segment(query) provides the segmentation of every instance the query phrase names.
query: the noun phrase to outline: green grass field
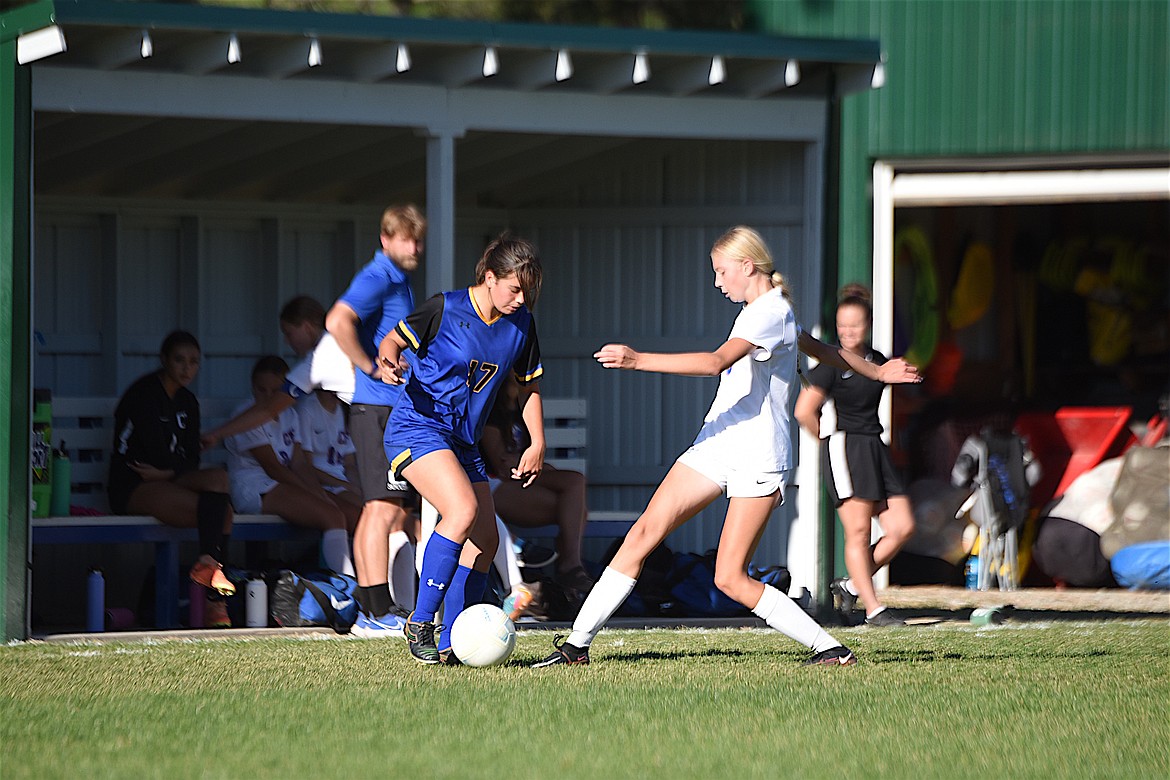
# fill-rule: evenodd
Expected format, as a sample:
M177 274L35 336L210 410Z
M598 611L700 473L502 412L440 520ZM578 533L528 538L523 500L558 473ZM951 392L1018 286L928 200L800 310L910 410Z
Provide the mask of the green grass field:
M1137 621L1022 623L983 629L960 623L882 630L855 628L834 631L862 660L856 667L802 668L805 651L778 634L759 629L606 631L595 642L592 667L531 670L523 665L547 654L551 633L524 631L510 664L490 669L424 667L410 659L403 643L324 637L68 644L22 643L0 648L0 776L9 779L68 777L197 777L680 778L1012 778L1170 778L1170 622L1154 619Z

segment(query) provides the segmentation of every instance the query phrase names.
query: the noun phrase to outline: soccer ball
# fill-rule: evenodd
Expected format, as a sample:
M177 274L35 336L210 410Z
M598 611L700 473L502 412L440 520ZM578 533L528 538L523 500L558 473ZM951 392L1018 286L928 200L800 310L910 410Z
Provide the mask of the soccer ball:
M451 647L457 658L466 665L474 667L486 667L500 664L509 658L515 648L516 630L512 620L498 607L487 604L476 604L466 608L455 620L450 630Z

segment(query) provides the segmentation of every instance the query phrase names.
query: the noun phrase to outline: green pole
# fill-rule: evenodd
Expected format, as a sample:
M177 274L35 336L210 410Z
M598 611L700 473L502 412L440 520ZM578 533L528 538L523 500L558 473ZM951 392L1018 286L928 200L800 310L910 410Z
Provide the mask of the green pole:
M31 69L17 64L17 39L20 29L14 29L14 20L24 22L31 9L26 7L10 14L0 15L0 442L8 442L7 450L0 447L0 629L3 641L26 638L29 558L28 520L29 516L30 357L31 203Z

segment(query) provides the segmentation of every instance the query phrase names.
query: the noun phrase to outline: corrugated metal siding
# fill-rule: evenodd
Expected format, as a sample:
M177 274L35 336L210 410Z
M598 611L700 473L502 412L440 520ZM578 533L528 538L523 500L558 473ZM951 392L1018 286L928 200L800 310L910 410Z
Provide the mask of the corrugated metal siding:
M875 158L1042 155L1155 151L1170 149L1170 4L1162 0L1027 0L987 2L951 2L947 0L887 0L805 3L758 0L749 3L763 31L780 34L877 38L888 56L885 87L844 100L842 121L841 278L868 277L872 242L870 205L867 194L871 163Z
M296 293L314 295L327 307L342 292L355 268L368 260L371 252L354 251L358 219L325 221L274 209L265 215L225 216L222 208L188 204L169 213L166 207L105 204L93 199L84 208L65 205L42 206L37 215L34 375L37 385L51 387L57 395L118 395L137 377L158 366L157 351L163 337L174 328L190 329L199 337L206 357L192 389L204 398L247 398L251 366L258 355L272 352L293 359L278 330L278 308ZM375 222L365 236L372 247L376 239ZM364 214L360 221L363 232L371 220Z

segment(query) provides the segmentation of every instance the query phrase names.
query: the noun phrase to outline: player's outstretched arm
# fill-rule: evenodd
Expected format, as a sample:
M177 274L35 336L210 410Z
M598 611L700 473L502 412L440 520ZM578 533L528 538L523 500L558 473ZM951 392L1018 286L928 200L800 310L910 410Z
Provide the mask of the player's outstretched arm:
M671 353L639 352L623 344L607 344L595 353L594 357L606 368L632 370L690 376L717 376L753 349L754 345L743 339L733 337L713 352Z
M841 369L851 370L870 379L888 384L921 382L921 378L916 367L901 358L893 358L880 366L870 363L860 356L836 346L826 344L813 337L802 329L798 341L800 351L819 361Z

